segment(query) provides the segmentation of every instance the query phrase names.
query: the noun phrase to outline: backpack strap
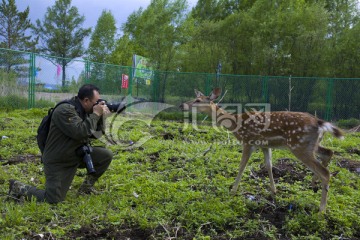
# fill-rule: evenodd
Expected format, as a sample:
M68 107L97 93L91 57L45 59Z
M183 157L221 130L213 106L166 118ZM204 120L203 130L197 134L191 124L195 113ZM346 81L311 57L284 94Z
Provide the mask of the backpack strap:
M49 109L48 111L48 115L52 114L55 109L60 105L66 103L70 104L71 105L75 106L75 105L71 100L67 99L65 100L64 100L56 104L55 107Z

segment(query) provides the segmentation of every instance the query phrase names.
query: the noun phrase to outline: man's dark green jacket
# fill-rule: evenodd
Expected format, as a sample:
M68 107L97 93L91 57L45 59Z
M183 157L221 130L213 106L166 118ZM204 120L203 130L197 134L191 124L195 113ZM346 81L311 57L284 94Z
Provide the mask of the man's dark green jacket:
M74 164L74 161L78 161L81 159L76 154L76 149L89 142L89 138L94 135L98 136L104 133L104 126L102 117L95 114L96 113L87 114L84 110L78 98L76 97L70 99L70 103L64 103L60 105L54 110L51 121L50 128L43 156L43 163L65 163Z

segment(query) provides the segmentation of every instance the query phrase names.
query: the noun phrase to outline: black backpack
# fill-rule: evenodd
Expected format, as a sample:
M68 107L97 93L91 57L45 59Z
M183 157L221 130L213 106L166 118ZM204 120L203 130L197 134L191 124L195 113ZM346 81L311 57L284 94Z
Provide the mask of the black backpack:
M42 154L43 154L45 147L46 142L50 128L50 126L52 115L55 109L56 108L60 105L64 103L72 104L73 106L73 103L68 100L66 100L59 102L54 108L50 108L48 111L48 115L45 116L42 120L38 128L37 133L37 137L36 135L38 146Z

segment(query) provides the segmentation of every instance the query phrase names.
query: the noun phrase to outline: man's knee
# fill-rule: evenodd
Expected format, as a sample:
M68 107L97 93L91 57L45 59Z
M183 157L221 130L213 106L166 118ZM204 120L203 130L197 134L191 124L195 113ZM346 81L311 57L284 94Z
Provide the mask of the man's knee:
M105 148L99 147L95 147L93 150L93 152L92 157L99 161L111 162L111 161L113 157L113 152L110 150Z
M105 155L104 153L105 157L103 158L109 159L107 160L111 161L113 157L113 152L111 150L107 149L105 149Z

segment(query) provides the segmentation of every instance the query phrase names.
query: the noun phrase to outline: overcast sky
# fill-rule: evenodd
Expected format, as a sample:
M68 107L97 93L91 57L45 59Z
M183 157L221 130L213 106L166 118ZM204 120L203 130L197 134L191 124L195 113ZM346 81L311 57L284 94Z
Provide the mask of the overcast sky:
M90 27L94 30L98 20L103 10L110 10L115 18L116 22L116 26L119 28L123 23L125 23L129 15L141 7L144 9L150 4L151 0L71 0L72 5L77 7L80 15L85 15L85 21L83 27ZM55 5L55 0L15 0L19 12L20 11L23 11L28 5L30 9L29 17L32 23L35 23L36 19L40 19L42 21L44 17L48 7ZM187 0L189 6L189 10L196 5L197 0Z

